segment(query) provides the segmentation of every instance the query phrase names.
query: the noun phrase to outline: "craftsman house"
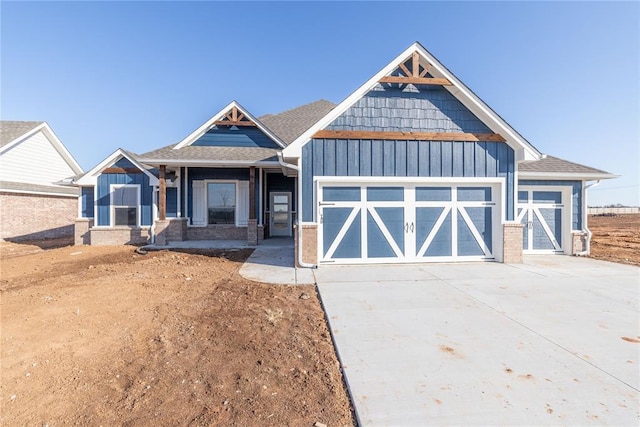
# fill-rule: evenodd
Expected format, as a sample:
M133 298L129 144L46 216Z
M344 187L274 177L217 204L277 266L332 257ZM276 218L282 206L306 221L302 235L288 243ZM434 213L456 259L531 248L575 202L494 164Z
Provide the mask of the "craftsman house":
M83 172L79 165L46 122L24 121L0 121L0 238L4 240L20 241L72 237L74 230L74 222L77 216L77 189L64 184L65 179Z
M234 101L178 143L139 155L120 149L77 181L81 194L77 242L94 244L154 241L158 244L189 239L241 239L257 245L264 238L295 236L299 264L309 266L330 263L384 263L485 260L520 262L523 253L588 253L590 236L586 218L586 191L591 181L615 177L607 172L544 155L500 117L417 42L408 48L337 106L323 100L279 114L258 118Z

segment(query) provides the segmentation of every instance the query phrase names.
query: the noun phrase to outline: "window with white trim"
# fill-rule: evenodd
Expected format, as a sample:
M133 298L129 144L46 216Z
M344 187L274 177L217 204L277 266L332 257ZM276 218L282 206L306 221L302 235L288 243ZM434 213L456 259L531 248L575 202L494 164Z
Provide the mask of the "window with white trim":
M235 224L236 210L236 182L207 182L207 198L208 220L208 224Z
M135 227L139 225L140 197L140 186L136 184L134 185L128 184L130 185L111 185L112 226L128 226Z

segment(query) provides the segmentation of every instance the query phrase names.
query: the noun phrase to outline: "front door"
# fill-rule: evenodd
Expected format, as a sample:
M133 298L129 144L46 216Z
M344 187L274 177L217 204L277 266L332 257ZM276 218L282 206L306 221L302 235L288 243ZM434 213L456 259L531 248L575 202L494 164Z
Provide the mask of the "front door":
M291 236L292 223L291 206L291 192L272 192L270 195L270 236Z

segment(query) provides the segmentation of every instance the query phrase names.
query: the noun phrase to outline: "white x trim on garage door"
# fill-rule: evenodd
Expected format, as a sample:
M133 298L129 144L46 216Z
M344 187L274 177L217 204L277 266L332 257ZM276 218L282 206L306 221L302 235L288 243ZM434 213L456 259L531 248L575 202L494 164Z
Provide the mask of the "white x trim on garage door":
M455 184L431 182L406 183L392 182L367 183L321 182L318 188L319 207L318 212L318 249L321 263L390 263L440 261L494 260L494 246L501 236L500 184L471 182Z
M516 221L523 223L523 253L564 253L567 243L570 242L571 219L570 189L566 187L552 186L521 186L518 191L517 216Z

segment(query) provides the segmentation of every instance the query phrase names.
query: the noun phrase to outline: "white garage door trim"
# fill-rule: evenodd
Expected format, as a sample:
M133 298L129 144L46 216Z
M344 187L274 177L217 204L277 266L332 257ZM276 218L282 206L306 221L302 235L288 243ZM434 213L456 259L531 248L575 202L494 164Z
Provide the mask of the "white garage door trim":
M318 251L320 264L408 263L495 260L500 260L502 251L502 224L505 220L502 205L505 195L504 178L438 178L358 177L318 177L314 188L318 202L315 214L318 225ZM367 223L377 228L381 239L383 235L389 247L389 255L378 257L368 253L368 238ZM446 219L449 229L443 234L451 237L450 256L426 254L430 246ZM347 233L359 233L356 239L360 242L359 257L335 258L335 253ZM477 243L483 255L459 255L457 230L459 223L465 225L466 238ZM457 188L491 187L491 196L489 201L458 200ZM425 190L424 187L450 189L450 200L434 201L417 201L416 189ZM490 223L491 248L488 247L469 214L469 209L478 209ZM387 190L398 190L403 187L404 197L394 200L368 200L367 189L381 190L381 187L394 187ZM354 198L346 201L323 200L324 187L348 187ZM432 226L425 235L424 220L422 224L422 237L418 238L417 213L419 209L437 213L437 218L430 218ZM326 218L329 222L340 227L329 231L329 247L325 247L324 215L341 211L339 219ZM384 209L387 213L402 215L395 219L395 240L380 214ZM399 238L403 227L405 234ZM360 224L353 227L354 221Z

